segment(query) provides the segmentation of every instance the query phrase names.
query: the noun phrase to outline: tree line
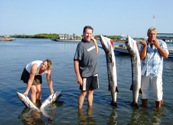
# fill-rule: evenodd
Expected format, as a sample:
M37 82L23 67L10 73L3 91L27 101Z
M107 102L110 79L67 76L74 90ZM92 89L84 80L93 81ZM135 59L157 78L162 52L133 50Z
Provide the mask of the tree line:
M48 39L52 39L59 38L59 34L51 33L49 34L45 33L41 33L39 34L31 35L21 34L11 35L11 37L18 38L39 38Z
M39 33L41 34L29 35L25 34L21 34L11 35L11 37L16 38L36 38L51 39L59 39L60 38L59 34L53 33L48 33L50 34L46 33ZM104 36L109 38L113 40L120 40L121 38L121 36L115 35L110 36L112 35L104 35ZM100 35L95 35L95 38L98 39L100 38Z

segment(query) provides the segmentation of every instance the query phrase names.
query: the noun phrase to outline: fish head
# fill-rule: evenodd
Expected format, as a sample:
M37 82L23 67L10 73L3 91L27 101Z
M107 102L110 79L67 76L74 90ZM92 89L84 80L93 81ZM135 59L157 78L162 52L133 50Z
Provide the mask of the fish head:
M125 41L126 46L127 46L133 49L137 46L137 42L132 38L129 36L128 35L126 42Z
M102 47L106 53L110 53L113 48L114 48L114 44L112 40L108 38L101 35L100 36L100 40Z
M132 38L129 36L128 35L126 42L125 42L127 49L129 52L129 54L130 52L132 56L138 49L138 45L137 41L136 41Z
M18 92L16 92L18 97L22 100L24 100L25 96L22 94Z

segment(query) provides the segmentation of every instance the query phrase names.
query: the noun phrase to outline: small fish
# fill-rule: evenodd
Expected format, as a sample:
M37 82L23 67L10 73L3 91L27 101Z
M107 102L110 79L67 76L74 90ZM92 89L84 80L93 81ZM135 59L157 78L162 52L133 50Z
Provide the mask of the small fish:
M138 105L139 92L140 94L141 92L141 64L139 52L137 44L138 43L134 40L129 36L128 35L128 39L125 43L127 47L127 51L128 49L130 56L131 54L131 59L132 75L132 84L130 90L134 91L133 92L133 102L130 104L133 106L139 108Z
M102 47L105 52L106 56L107 66L108 82L109 83L108 87L111 93L112 101L111 100L111 105L117 106L117 94L118 90L117 83L117 76L116 65L116 61L114 51L114 45L112 40L108 38L101 35L100 38L101 38L100 40Z

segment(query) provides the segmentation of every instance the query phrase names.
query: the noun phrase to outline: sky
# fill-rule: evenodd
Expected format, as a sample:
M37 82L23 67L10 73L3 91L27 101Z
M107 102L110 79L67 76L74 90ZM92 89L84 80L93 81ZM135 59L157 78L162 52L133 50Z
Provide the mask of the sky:
M94 35L129 35L133 37L145 37L147 32L148 28L152 27L156 27L159 33L173 33L173 6L173 0L0 0L0 35L6 35L25 34L32 35L40 33L58 33L56 34L64 33L81 35L83 30L83 26L89 25L94 28Z

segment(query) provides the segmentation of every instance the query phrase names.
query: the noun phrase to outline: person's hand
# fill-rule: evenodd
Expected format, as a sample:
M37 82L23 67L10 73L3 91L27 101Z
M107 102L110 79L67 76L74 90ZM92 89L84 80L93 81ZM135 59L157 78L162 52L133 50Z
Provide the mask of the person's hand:
M159 42L158 41L154 39L153 41L152 39L152 43L156 48L160 47Z
M83 81L80 75L79 77L78 75L77 80L78 84L82 85L83 83Z
M99 52L98 45L96 40L92 35L91 39L94 43L96 48L96 52L98 55Z
M56 92L53 90L51 90L51 94L54 94Z
M140 44L144 45L142 46L147 46L147 44L145 40L141 41Z
M95 36L91 36L91 40L95 41L97 40L93 37Z
M22 93L26 96L28 96L28 92L26 92Z

